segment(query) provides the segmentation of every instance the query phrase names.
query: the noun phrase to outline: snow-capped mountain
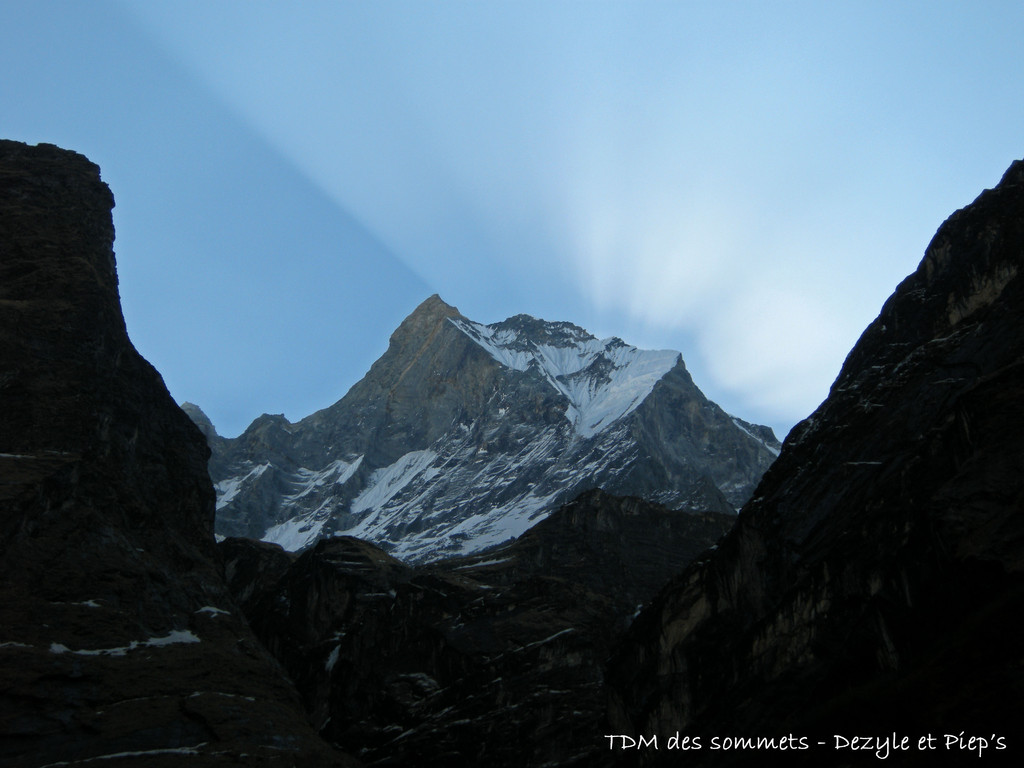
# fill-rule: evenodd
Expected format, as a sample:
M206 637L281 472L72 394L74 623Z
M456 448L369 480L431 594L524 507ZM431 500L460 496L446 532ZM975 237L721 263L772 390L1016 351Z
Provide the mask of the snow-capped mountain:
M599 340L574 324L545 322L522 314L492 325L476 324L434 295L418 307L391 337L389 349L339 402L294 424L279 416L261 416L237 439L220 438L198 407L185 405L214 449L209 469L218 494L217 532L261 538L295 551L324 536L342 533L367 539L412 562L471 552L514 538L579 492L596 487L688 510L733 511L746 500L780 448L771 430L729 416L696 389L678 352L639 350L616 338Z

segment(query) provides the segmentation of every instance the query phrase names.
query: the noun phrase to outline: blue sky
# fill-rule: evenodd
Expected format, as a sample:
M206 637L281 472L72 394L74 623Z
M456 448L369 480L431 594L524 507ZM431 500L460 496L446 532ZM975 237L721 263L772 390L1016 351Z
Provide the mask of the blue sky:
M75 148L99 164L114 193L120 290L129 331L137 348L161 371L174 397L202 405L222 434L235 435L263 411L297 419L338 400L384 350L391 331L423 299L435 291L476 321L493 322L518 312L578 323L600 337L616 335L639 347L679 349L703 391L732 413L785 432L823 399L847 352L901 279L914 269L937 226L1024 155L1024 7L1019 3L428 2L70 1L3 2L0 12L0 136Z

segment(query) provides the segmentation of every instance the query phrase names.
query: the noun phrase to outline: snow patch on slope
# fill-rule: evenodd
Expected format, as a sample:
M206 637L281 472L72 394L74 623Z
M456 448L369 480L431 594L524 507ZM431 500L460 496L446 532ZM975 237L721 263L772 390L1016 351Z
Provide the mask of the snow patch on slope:
M344 530L344 534L380 543L387 542L389 553L401 559L416 560L441 554L463 554L506 541L519 535L550 511L556 496L565 495L564 483L556 482L539 487L530 482L517 489L523 475L534 472L537 464L550 464L556 461L562 445L556 429L550 428L510 454L478 454L471 440L439 446L437 451L417 451L406 454L387 468L374 472L367 487L353 503L350 511L363 513L357 524ZM430 482L440 476L444 476L444 483Z
M187 644L200 642L200 638L190 631L186 630L173 630L164 636L152 637L143 641L133 641L127 646L109 648L73 650L62 644L56 642L52 642L49 649L52 654L62 654L67 653L84 656L126 656L129 652L139 648L164 646L183 643Z
M566 416L577 434L585 438L592 437L639 406L651 392L658 381L681 361L680 353L669 350L643 350L627 345L617 338L599 340L587 334L565 335L563 344L537 344L528 340L522 340L516 331L506 328L500 330L459 318L450 318L450 322L488 352L495 360L509 368L526 372L534 365L550 384L569 400Z
M772 445L746 428L736 417L730 417L735 425L743 432L761 444L767 450L772 454L777 457L780 455L780 449Z
M384 506L410 482L422 473L424 479L430 479L437 474L439 469L429 467L437 457L437 453L430 450L420 450L406 453L393 464L385 468L376 470L371 474L368 485L353 501L350 508L354 514L371 509L378 509Z
M290 519L269 528L262 537L262 541L278 544L288 551L297 551L314 542L318 537L327 520L327 515L317 521L316 514L321 511L322 507L311 515L306 515Z
M520 498L509 504L488 510L484 513L474 515L463 521L448 532L449 540L454 535L463 542L457 554L467 554L494 546L515 539L548 514L553 500L561 494L557 492L547 495L539 495L532 493Z
M237 476L223 480L214 485L217 496L216 509L220 510L232 501L245 484L258 478L270 467L270 463L264 463L255 467L244 475Z
M319 490L323 486L330 482L342 485L352 477L361 464L364 457L360 456L350 463L340 459L334 461L321 470L313 470L301 468L297 471L295 482L297 489L295 493L285 497L284 502L293 502Z

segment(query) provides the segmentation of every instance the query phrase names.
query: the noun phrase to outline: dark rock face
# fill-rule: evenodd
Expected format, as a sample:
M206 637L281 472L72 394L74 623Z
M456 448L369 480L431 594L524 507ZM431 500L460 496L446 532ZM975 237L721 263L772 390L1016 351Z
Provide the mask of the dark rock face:
M624 632L633 614L669 577L728 530L735 516L678 513L638 499L619 498L594 490L562 508L513 543L490 552L412 569L370 544L347 536L323 540L301 555L269 590L264 573L251 565L268 557L268 543L228 539L221 543L234 594L243 599L252 627L294 678L322 736L374 765L459 766L590 765L603 743L600 727L606 702L602 667L613 642Z
M513 538L584 490L596 487L692 511L733 512L749 495L780 447L770 430L732 418L699 391L676 352L639 350L617 339L598 340L572 323L552 323L521 315L487 326L473 323L435 295L421 304L392 335L389 349L338 403L293 425L281 416L261 416L239 438L226 440L211 434L211 475L218 489L217 527L220 534L261 538L297 551L322 536L343 533L371 540L408 562L422 562L485 549ZM210 435L210 423L197 411L196 419Z
M514 542L495 550L444 562L438 566L472 574L488 583L504 585L535 577L545 577L579 583L614 602L620 615L630 614L652 598L672 575L701 554L730 529L735 520L732 515L715 513L696 514L675 512L635 497L616 497L599 490L585 492L530 529Z
M1024 323L1024 162L1014 163L998 186L944 222L916 271L901 284L851 352L825 403L793 432L731 532L712 555L688 567L638 619L612 662L611 733L670 736L679 733L703 736L705 750L686 753L687 764L761 764L807 756L808 764L876 764L875 754L832 750L833 735L910 735L916 748L886 761L901 764L965 764L967 751L916 752L917 738L928 733L979 736L988 742L985 761L1020 753L1019 716L1024 697L1022 657L1024 601ZM830 744L802 752L710 752L710 736L779 736L792 733L820 737ZM646 750L632 759L652 764L675 764L672 752ZM999 735L1010 749L997 751Z
M118 761L150 765L176 764L184 758L196 765L236 764L246 754L245 765L343 765L349 760L331 751L308 727L291 684L254 638L237 610L218 569L213 535L214 495L206 470L208 451L203 436L171 400L158 373L132 348L121 316L113 251L112 197L95 166L79 155L46 145L34 147L0 141L0 436L0 766L79 765L130 752Z

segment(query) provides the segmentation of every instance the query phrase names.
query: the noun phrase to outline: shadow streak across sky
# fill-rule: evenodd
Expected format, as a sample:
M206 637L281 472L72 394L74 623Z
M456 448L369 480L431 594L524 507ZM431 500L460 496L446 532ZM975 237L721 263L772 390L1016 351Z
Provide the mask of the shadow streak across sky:
M0 92L6 105L19 105L5 119L4 137L33 143L50 142L81 152L98 164L117 201L114 213L121 296L129 332L139 351L162 372L174 397L199 403L223 434L236 434L262 411L281 412L295 420L337 400L385 349L389 333L432 289L356 218L327 195L191 74L113 3L68 3L30 4L10 10L19 17L0 34L0 67L19 76L6 78ZM62 49L60 59L44 52Z

